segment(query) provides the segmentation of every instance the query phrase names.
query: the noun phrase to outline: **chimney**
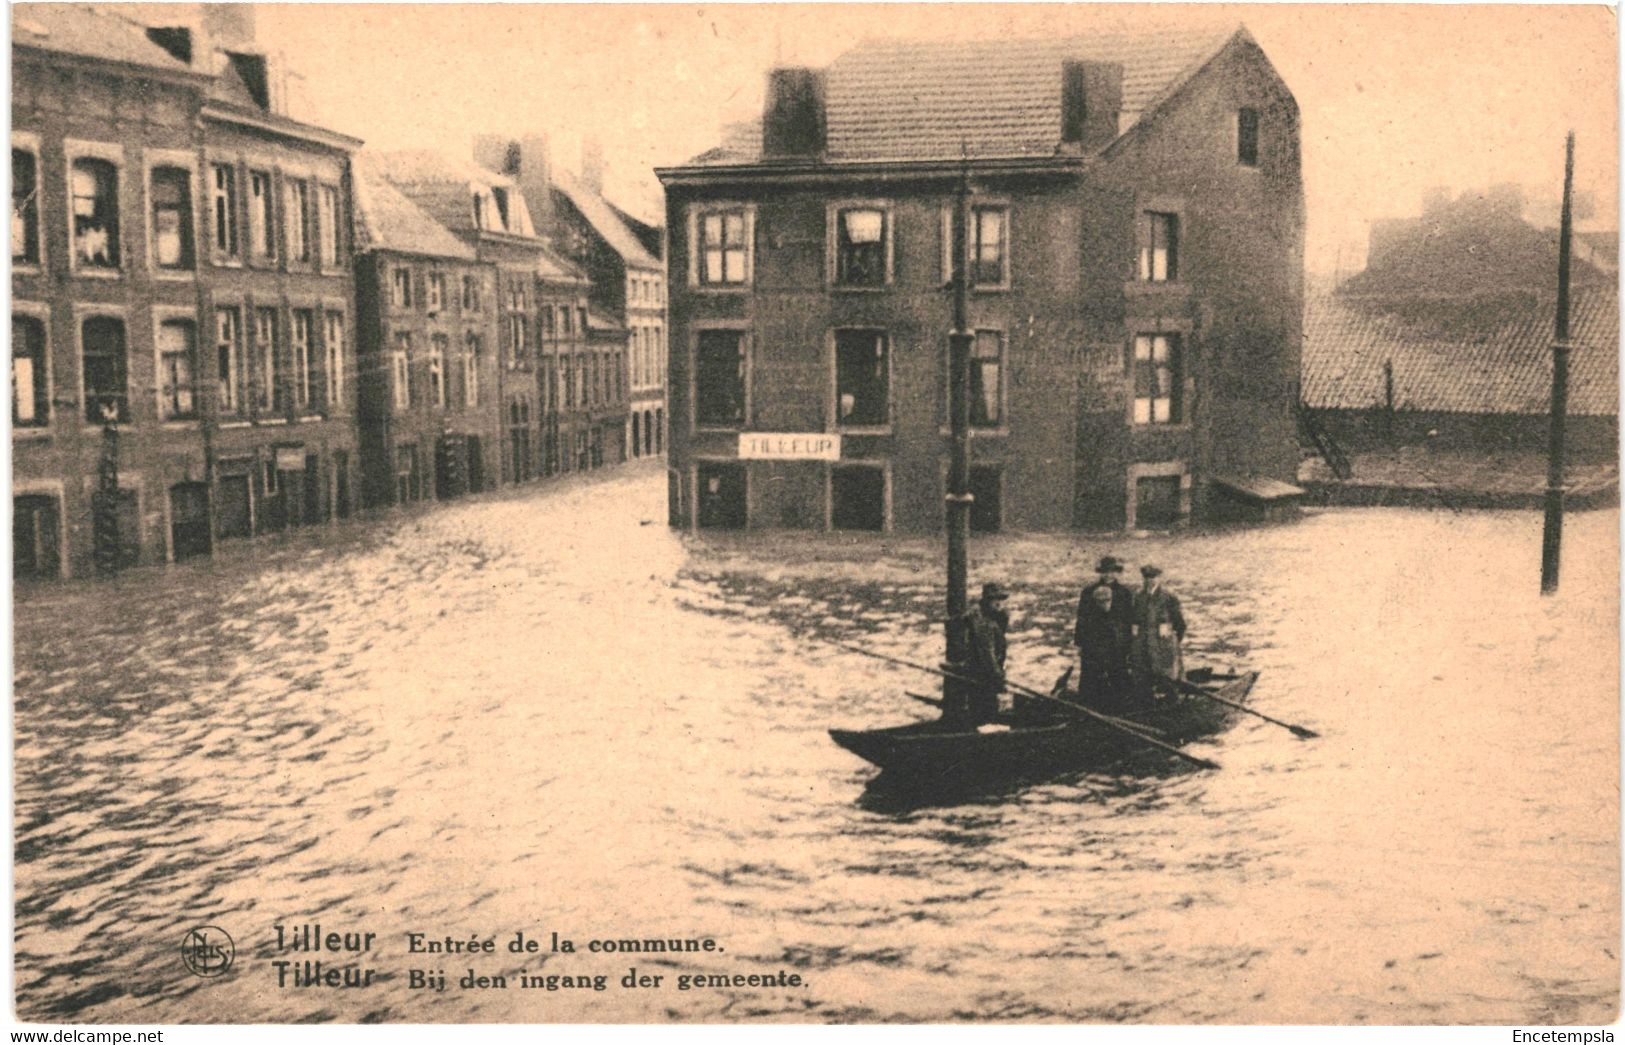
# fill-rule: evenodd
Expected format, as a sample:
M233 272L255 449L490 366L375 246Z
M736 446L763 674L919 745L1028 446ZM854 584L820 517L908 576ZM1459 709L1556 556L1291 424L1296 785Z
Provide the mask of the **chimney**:
M807 68L779 68L770 71L762 129L762 153L766 158L816 158L823 153L825 145L825 103L824 78L821 71Z
M1092 152L1107 145L1117 138L1121 108L1123 67L1120 63L1068 60L1062 66L1061 103L1061 140L1064 151Z
M202 27L211 47L226 51L257 50L256 35L255 5L246 3L202 3Z
M581 162L581 182L584 188L596 195L603 196L604 159L602 144L596 136L588 135L583 140Z

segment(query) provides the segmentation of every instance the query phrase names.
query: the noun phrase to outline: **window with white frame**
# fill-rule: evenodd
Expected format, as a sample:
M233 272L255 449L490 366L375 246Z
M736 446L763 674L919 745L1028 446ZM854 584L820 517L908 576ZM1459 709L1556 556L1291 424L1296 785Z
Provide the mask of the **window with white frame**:
M833 277L835 285L845 287L877 287L885 285L889 279L890 232L888 211L877 207L853 207L834 210L833 216L835 224L834 235L835 260Z
M12 152L12 207L11 230L12 260L14 265L38 265L40 261L40 218L38 180L39 175L37 154L33 151L13 147Z
M116 270L120 263L120 238L118 196L119 173L116 164L103 159L86 157L73 160L70 183L74 262L78 267L93 270Z
M276 255L273 180L269 171L249 171L249 224L251 257L262 262L274 259ZM231 221L235 224L235 210Z
M158 331L159 415L163 421L186 420L195 418L196 332L191 320L177 320L161 321Z
M412 395L410 369L411 337L410 332L395 332L391 357L392 383L392 399L394 408L398 410L408 410L412 403Z
M425 309L430 312L439 312L444 308L445 287L445 280L443 274L436 272L432 272L426 278Z
M462 299L461 306L464 311L477 312L481 310L480 279L475 275L464 275L462 279Z
M1141 216L1139 277L1142 282L1168 282L1177 280L1179 275L1179 218L1177 214L1145 210Z
M84 318L80 328L85 417L88 422L99 423L109 420L124 422L129 421L127 347L123 320L112 316L96 315Z
M838 330L835 337L835 374L836 422L843 426L866 427L889 425L889 342L886 332L878 330Z
M1169 334L1136 335L1133 350L1134 409L1133 419L1136 424L1162 424L1179 423L1183 420L1181 399L1182 375L1181 343L1178 335Z
M320 250L320 258L324 267L336 267L340 262L340 248L341 242L339 226L340 214L339 190L334 186L322 184L318 190Z
M702 211L696 218L698 242L698 283L708 286L743 286L748 282L751 265L750 214L744 207Z
M50 416L49 381L47 372L46 329L43 320L35 316L12 314L12 423L14 427L42 427L48 425Z
M442 334L435 334L430 341L428 376L431 404L438 408L444 408L447 402L445 383L445 359L448 347L448 338Z
M506 317L507 335L507 343L509 354L508 364L511 369L519 366L526 353L526 326L525 317L521 314L510 314Z
M1009 208L1003 206L977 205L971 208L969 233L970 267L970 284L975 287L997 287L1009 284L1008 231Z
M240 415L244 406L244 384L245 376L242 333L240 311L235 307L220 307L215 310L216 356L218 387L217 411L223 416Z
M344 313L337 311L327 311L325 315L324 346L325 355L326 407L330 413L342 408L345 385L344 380L344 344L345 328Z
M482 351L481 337L477 332L469 331L466 335L462 360L464 401L463 405L467 408L478 407L480 399L479 373Z
M216 255L223 258L235 258L239 249L236 201L236 170L232 165L221 163L211 166L211 213L213 229L213 248Z
M257 410L266 413L281 412L285 392L279 366L277 336L277 310L273 308L259 308L254 310L254 336L257 371Z
M412 286L411 269L403 267L397 267L392 270L391 277L390 300L393 306L401 308L410 307L412 303Z
M193 249L191 172L186 169L168 166L155 168L151 174L151 235L153 243L153 261L159 268L171 270L189 270L193 268Z
M313 314L310 310L294 309L291 314L290 346L294 407L301 412L307 412L313 405L313 398L317 389L316 376L314 372Z
M970 366L970 424L975 427L997 428L1003 426L1005 337L1000 330L977 330L972 344Z
M304 262L310 260L309 246L307 236L310 225L310 205L308 184L303 180L289 177L285 182L286 233L288 245L288 256L291 260Z

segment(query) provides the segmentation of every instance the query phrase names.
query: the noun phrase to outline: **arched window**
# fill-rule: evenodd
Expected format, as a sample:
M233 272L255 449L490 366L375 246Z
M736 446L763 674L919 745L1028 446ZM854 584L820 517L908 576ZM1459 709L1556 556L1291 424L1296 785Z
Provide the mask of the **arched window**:
M117 269L119 265L118 180L117 168L111 163L102 159L84 158L75 161L72 168L71 187L75 259L78 265L91 268Z

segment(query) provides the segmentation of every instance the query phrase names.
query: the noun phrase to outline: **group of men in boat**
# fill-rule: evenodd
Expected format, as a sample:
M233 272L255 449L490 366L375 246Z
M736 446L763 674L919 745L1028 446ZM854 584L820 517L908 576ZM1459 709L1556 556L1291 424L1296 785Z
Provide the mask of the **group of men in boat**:
M1160 680L1184 678L1182 647L1186 626L1178 598L1162 586L1162 570L1148 563L1140 568L1142 587L1136 591L1121 583L1125 564L1109 554L1096 563L1097 579L1082 589L1073 637L1078 659L1073 673L1076 699L1107 710L1126 710L1156 697ZM965 706L949 712L975 723L992 722L999 713L999 693L1004 690L1009 617L1003 606L1010 593L1000 584L992 582L983 585L980 599L965 615L967 654L964 671L973 684L967 687Z

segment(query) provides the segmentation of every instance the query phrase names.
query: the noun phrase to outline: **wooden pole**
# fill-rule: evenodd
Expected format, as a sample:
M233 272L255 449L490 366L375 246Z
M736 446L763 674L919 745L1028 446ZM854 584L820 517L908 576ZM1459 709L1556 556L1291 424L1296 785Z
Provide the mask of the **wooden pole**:
M962 163L951 226L953 289L953 314L949 342L949 404L951 439L951 453L946 496L947 560L946 629L946 664L951 671L962 672L967 659L968 641L966 630L969 525L972 497L969 491L969 363L972 335L967 329L968 158ZM945 678L943 689L945 709L955 714L967 710L968 692L964 684Z
M1542 549L1541 594L1552 594L1558 589L1563 515L1564 454L1569 350L1569 295L1572 224L1572 191L1575 137L1572 131L1567 135L1563 199L1560 228L1556 314L1553 353L1549 453Z

